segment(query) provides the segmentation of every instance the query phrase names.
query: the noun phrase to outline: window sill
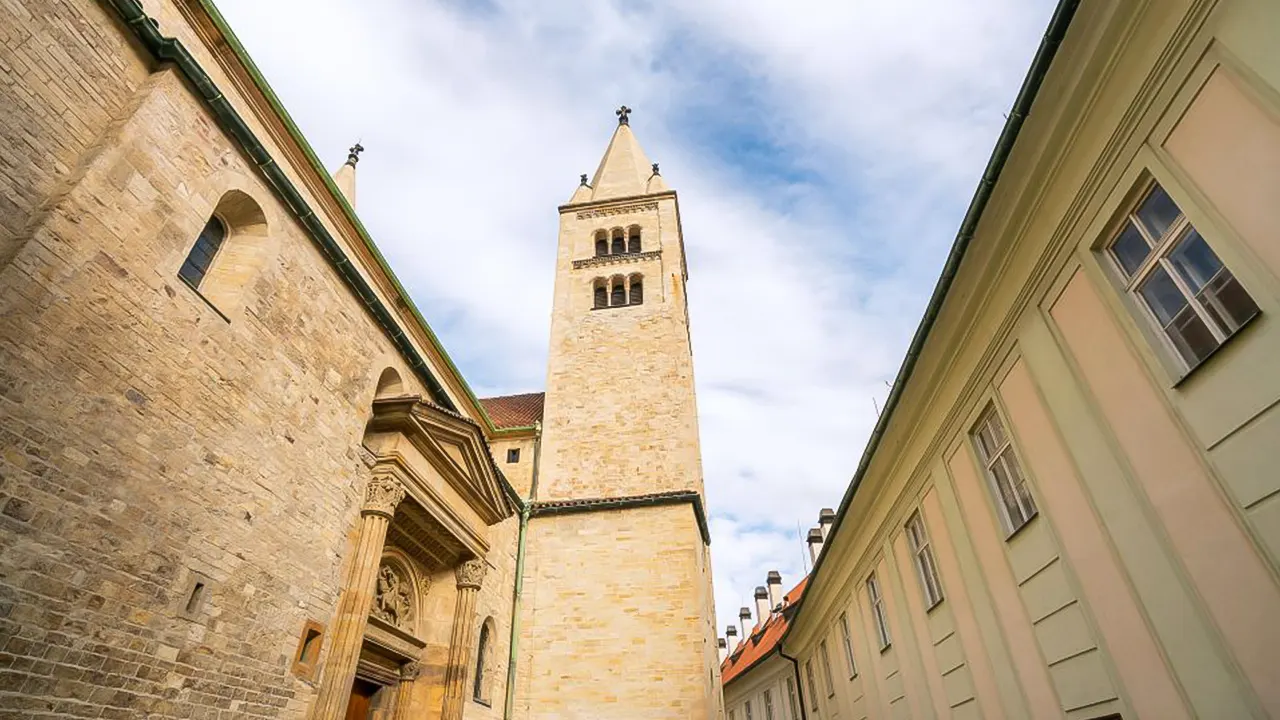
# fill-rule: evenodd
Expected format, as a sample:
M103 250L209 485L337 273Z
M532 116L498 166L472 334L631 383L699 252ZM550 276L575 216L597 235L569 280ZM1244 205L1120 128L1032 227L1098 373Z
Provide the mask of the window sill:
M1011 541L1020 534L1039 517L1038 509L1035 514L1028 518L1024 523L1007 534L1005 540L1006 544Z
M596 311L617 310L638 307L642 307L644 303L634 303L636 304L614 305L599 307L592 307L591 310Z
M484 707L489 708L492 706L490 701L478 698L472 697L473 702Z
M221 311L202 293L194 286L179 274L178 279L182 285L186 287L198 297L201 301L221 318L225 322L229 324L231 323L230 319Z
M1177 389L1201 368L1205 366L1213 358L1246 332L1262 314L1260 310L1242 323L1240 327L1207 355L1189 368L1179 377L1174 380L1171 387Z
M936 609L944 603L946 597L941 597L926 608L926 614L930 614Z
M882 645L879 650L880 654L883 654L892 648L892 642Z

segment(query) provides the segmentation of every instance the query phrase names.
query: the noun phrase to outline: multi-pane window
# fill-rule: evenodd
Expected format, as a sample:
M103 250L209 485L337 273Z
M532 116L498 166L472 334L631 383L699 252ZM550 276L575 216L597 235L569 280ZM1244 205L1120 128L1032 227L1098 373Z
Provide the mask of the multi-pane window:
M871 603L871 608L881 648L883 650L889 647L891 643L882 593L875 574L871 573L866 582L868 592Z
M839 617L839 621L842 637L842 643L848 672L851 679L857 675L857 671L853 651L851 633L847 615L846 613L842 613Z
M765 720L775 720L775 715L771 690L766 689L763 694L763 701Z
M819 699L818 690L815 679L812 659L806 662L806 683L808 687L812 711L817 712Z
M1006 533L1011 534L1022 527L1037 514L1036 506L1007 433L995 408L993 404L987 408L973 435L979 454L985 466L988 479L999 501L998 505Z
M790 720L800 720L801 716L800 711L800 701L797 696L795 684L791 677L786 677L786 684L789 715Z
M1258 306L1165 191L1154 183L1136 208L1125 218L1123 225L1107 248L1107 253L1125 282L1126 290L1133 294L1188 368L1199 364L1258 312Z
M753 715L753 711L751 701L747 700L744 705L744 712L745 720L754 720Z
M917 510L906 522L906 531L927 608L931 608L944 599L935 559L922 517Z
M179 276L193 288L198 288L206 275L213 260L226 237L226 225L217 217L213 215L205 225L178 272Z
M637 228L632 228L629 235L628 242L628 253L637 253L641 252L641 239L640 230Z
M835 691L831 666L827 642L825 639L820 642L820 657L823 675L828 697L833 696Z
M623 254L626 250L625 240L621 230L615 230L612 238L611 249L611 254Z

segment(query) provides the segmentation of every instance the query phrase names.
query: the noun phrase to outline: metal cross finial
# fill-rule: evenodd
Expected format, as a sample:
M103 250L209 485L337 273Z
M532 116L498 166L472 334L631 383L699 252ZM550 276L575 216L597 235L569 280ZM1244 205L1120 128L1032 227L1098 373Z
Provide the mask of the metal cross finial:
M659 168L659 164L655 162L656 163L652 163L652 174L656 176L656 175L660 175Z
M587 186L588 182L588 178L587 174L580 174L580 186Z
M622 105L615 113L618 117L619 125L629 125L629 115L632 111L629 107Z
M355 166L359 159L359 154L365 149L361 143L359 141L349 148L349 153L347 163L353 166Z

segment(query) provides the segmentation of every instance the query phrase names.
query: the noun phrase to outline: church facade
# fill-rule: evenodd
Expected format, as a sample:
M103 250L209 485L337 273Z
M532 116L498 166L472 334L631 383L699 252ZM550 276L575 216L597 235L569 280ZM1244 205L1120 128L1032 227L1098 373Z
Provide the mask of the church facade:
M687 274L677 197L638 145L625 107L599 167L562 205L546 393L477 399L381 257L355 211L358 146L334 176L322 166L212 4L201 0L21 0L0 10L5 111L0 114L0 669L0 718L108 717L365 718L717 718L722 716L685 285Z

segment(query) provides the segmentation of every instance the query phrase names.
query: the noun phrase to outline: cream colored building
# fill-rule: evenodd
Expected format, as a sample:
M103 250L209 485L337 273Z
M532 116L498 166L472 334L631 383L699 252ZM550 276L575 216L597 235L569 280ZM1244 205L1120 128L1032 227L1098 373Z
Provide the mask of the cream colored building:
M685 287L687 275L677 198L635 140L624 108L598 170L562 205L546 393L477 399L382 257L355 210L359 146L335 175L322 166L211 2L198 0L14 0L0 9L0 718L274 718L352 720L599 718L722 718Z
M1060 2L971 207L782 645L817 680L805 683L806 720L874 718L1259 718L1280 716L1280 325L1280 43L1280 3L1263 0ZM855 669L837 660L848 627Z

